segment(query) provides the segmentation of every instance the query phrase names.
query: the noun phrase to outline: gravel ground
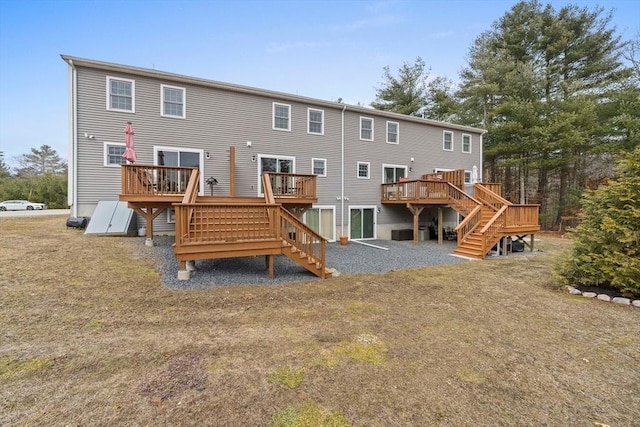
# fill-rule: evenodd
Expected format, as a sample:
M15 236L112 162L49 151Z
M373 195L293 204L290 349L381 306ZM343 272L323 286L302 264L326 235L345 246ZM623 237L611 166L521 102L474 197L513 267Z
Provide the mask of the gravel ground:
M142 254L154 259L161 274L165 285L172 289L204 289L214 286L225 286L247 284L262 284L273 285L290 282L320 279L283 255L275 257L275 279L269 279L264 256L202 260L196 261L196 271L191 272L191 278L187 281L177 280L179 265L174 256L172 248L174 236L155 236L154 247L145 247L143 238L138 239ZM373 240L366 243L388 248L384 250L352 242L345 246L331 242L327 246L327 266L338 270L341 274L368 273L379 273L415 267L461 263L470 261L452 255L456 242L445 242L441 246L435 241L426 241L414 246L412 241L387 241Z

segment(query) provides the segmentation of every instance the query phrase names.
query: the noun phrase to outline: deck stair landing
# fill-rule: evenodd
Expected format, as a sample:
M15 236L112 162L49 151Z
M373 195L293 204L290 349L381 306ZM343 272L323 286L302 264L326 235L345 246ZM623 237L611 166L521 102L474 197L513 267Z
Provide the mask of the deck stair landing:
M481 204L469 213L456 229L458 237L457 247L454 251L455 254L471 258L483 259L500 240L507 236L516 235L532 234L539 231L538 218L539 205L532 205L514 204L508 201L490 189L495 187L484 186L480 184L475 184L475 199ZM451 205L457 210L455 204Z
M473 197L462 190L464 183L464 170L457 170L424 175L418 180L403 179L398 182L382 184L381 200L383 204L405 204L413 214L414 236L414 245L418 242L419 215L426 205L449 206L462 215L465 219L456 227L457 237L457 247L453 253L466 257L483 259L500 240L507 236L532 234L540 230L538 222L539 205L520 205L514 204L501 197L499 184L475 184Z
M275 200L268 174L263 177L264 198L240 198L236 197L218 198L197 196L197 171L192 175L182 203L174 204L176 223L176 241L174 245L174 253L180 264L179 279L188 279L187 262L199 259L224 258L262 255L266 256L266 264L270 277L274 277L274 255L284 255L320 278L328 278L338 274L336 270L326 267L326 239L319 235Z

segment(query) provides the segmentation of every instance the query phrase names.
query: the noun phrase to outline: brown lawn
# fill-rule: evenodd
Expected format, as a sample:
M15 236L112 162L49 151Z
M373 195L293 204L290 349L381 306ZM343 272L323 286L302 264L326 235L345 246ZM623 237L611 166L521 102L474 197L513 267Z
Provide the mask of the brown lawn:
M0 218L0 425L89 426L93 425L338 426L526 426L628 426L640 424L640 309L568 295L556 287L549 267L567 241L548 237L538 244L545 254L512 256L505 259L399 271L380 275L344 275L336 279L274 286L239 286L196 291L171 291L164 287L151 259L141 256L139 239L92 237L65 228L65 217Z

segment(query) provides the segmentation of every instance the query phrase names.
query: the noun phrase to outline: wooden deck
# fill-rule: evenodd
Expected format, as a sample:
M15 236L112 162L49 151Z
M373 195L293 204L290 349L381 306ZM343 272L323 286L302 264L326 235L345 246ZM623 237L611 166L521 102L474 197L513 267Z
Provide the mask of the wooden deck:
M414 241L417 245L419 221L419 215L426 206L450 206L466 218L456 228L458 246L454 253L464 256L482 259L503 237L515 235L519 236L533 234L540 230L538 214L540 205L524 205L514 204L499 196L500 184L474 184L474 198L462 191L464 180L464 170L423 175L420 180L403 180L399 182L382 184L381 193L381 204L404 204L413 213ZM443 233L441 228L438 233L440 241ZM442 227L442 219L438 218L439 227ZM533 250L533 244L529 247Z
M265 173L262 178L263 197L236 197L231 183L230 196L199 196L199 172L197 168L188 168L134 164L122 166L122 190L120 198L146 220L148 242L153 238L153 220L166 209L174 208L176 218L174 253L180 264L179 278L188 279L187 262L201 259L264 255L270 278L274 275L273 255L283 254L321 278L331 277L334 271L326 266L326 240L300 221L300 215L317 201L316 175ZM538 231L538 205L514 205L498 195L500 188L497 184L475 185L475 197L468 195L457 186L464 180L464 171L452 171L425 175L421 179L382 184L380 201L384 204L403 204L413 213L414 237L417 244L419 215L427 205L450 206L466 218L456 228L458 243L455 253L474 258L484 258L491 248L505 236L532 234Z
M336 272L326 266L326 240L300 221L299 215L316 201L316 176L293 174L264 174L262 183L265 197L209 196L199 196L199 169L145 165L122 165L122 191L120 198L146 220L148 241L153 237L153 219L166 209L174 208L176 221L174 251L176 258L180 263L179 279L188 279L187 262L201 259L224 258L264 255L270 277L274 277L273 255L283 254L321 278L330 277Z

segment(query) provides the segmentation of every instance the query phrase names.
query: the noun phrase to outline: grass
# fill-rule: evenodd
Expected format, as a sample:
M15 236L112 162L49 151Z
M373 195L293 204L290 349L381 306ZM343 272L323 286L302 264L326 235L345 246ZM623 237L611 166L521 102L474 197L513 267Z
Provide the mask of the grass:
M546 237L536 246L545 252L448 266L412 269L376 275L343 275L335 279L275 286L238 286L196 291L171 291L163 286L148 249L136 238L86 236L79 230L66 230L64 217L0 218L0 426L55 425L386 426L598 425L632 426L640 419L640 309L565 294L556 287L549 267L567 241Z

